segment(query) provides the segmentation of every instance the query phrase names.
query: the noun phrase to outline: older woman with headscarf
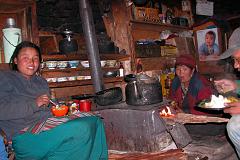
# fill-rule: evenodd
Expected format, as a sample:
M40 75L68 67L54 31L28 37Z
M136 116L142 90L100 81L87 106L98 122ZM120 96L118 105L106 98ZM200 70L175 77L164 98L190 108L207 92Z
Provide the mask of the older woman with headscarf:
M214 89L212 87L211 83L204 77L199 74L196 69L196 62L193 56L189 54L185 54L180 56L176 59L175 69L176 67L176 75L171 85L170 98L171 99L177 102L179 106L184 112L194 114L206 114L206 113L196 110L195 107L197 103L205 99L209 99L213 93Z

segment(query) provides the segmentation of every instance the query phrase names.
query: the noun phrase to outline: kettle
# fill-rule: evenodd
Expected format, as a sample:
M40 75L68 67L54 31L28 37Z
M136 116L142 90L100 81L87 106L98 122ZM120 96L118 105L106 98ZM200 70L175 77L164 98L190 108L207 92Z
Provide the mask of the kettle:
M78 50L78 45L77 40L73 38L73 32L70 30L66 29L62 34L63 34L64 39L60 40L59 43L59 49L61 53L65 54L75 52L79 51Z
M162 88L160 83L158 79L156 78L150 77L144 74L141 74L134 77L131 73L131 75L126 75L125 78L124 78L127 83L126 87L125 88L126 102L128 105L132 105L137 106L154 104L162 102L163 99L162 94Z

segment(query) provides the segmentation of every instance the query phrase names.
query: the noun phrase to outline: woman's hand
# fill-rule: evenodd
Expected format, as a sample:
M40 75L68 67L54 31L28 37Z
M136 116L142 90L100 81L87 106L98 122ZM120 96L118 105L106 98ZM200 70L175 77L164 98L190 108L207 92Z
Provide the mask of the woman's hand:
M237 85L234 81L226 79L221 79L223 80L216 80L214 81L216 88L218 91L218 92L223 93L224 93L235 90L237 89Z
M226 108L224 110L225 113L228 113L232 115L236 114L240 114L240 102L233 102L231 103L227 103L225 104Z
M38 107L44 106L48 106L50 98L49 100L49 98L47 94L43 94L45 95L42 95L36 98L36 103Z

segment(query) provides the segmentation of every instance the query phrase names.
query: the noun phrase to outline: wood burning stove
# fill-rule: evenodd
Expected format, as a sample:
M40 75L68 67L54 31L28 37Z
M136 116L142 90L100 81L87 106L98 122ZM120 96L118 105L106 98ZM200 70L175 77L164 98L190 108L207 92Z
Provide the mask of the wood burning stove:
M130 151L153 152L159 151L165 148L170 145L173 141L165 126L165 122L160 118L157 110L148 110L148 111L128 109L109 109L105 110L98 111L103 119L105 126L106 133L108 144L109 150Z

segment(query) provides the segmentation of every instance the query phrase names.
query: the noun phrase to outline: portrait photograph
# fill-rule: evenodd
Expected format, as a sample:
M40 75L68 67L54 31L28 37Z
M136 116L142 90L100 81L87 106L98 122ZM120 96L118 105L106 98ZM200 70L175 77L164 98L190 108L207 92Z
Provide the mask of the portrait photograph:
M212 29L208 29L200 30L196 31L197 50L198 52L199 61L208 61L217 60L218 57L221 53L221 46L219 33L219 29L217 28L210 28Z

